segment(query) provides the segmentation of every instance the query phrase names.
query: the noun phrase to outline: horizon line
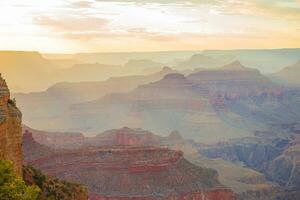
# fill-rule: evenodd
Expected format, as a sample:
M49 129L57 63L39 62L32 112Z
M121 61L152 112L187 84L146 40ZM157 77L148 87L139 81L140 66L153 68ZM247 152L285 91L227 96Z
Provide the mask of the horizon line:
M68 53L69 52L44 52L37 50L24 50L4 49L0 49L0 53L3 52L34 52L38 53L42 55L49 55L54 54L67 55L86 54L113 54L132 53L156 53L175 52L195 52L200 51L198 52L209 51L243 51L248 50L252 51L259 50L293 50L300 49L300 47L284 47L280 48L237 48L229 49L231 48L225 49L212 49L192 50L184 50L180 49L176 50L172 50L152 51L88 51Z

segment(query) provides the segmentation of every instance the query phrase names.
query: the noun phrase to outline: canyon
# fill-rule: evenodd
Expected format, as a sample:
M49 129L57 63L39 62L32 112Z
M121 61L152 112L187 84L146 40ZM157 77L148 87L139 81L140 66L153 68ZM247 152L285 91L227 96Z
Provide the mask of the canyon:
M108 147L90 148L66 151L43 156L28 163L40 169L47 174L52 176L56 176L62 179L77 182L88 186L90 194L90 199L156 199L203 199L212 200L217 199L229 200L235 199L234 193L229 189L221 185L217 179L217 174L214 170L199 167L192 164L183 158L183 152L171 150L167 148L151 147L117 146L106 146Z
M126 93L111 93L95 100L71 104L63 113L44 120L35 116L38 121L30 120L34 128L50 131L73 132L77 131L92 135L107 130L126 126L143 128L164 136L174 130L179 131L185 139L191 139L201 141L205 143L212 143L235 138L249 137L258 132L268 132L272 135L275 131L279 134L286 132L283 124L297 122L300 118L299 113L294 111L299 110L299 91L287 89L272 82L257 70L245 67L237 61L214 70L200 70L188 75L184 75L180 73L169 73L159 80L137 86L138 87ZM277 126L275 130L274 123Z
M214 152L215 145L206 145L184 140L178 132L172 132L168 137L162 137L145 130L139 129L131 129L127 127L117 129L109 130L90 138L82 135L78 141L73 140L72 134L62 133L41 132L24 126L24 146L25 162L33 164L38 168L42 167L47 173L54 174L68 180L85 181L88 187L96 187L105 174L109 174L109 170L127 170L131 172L149 170L148 173L159 170L169 159L165 157L165 153L159 153L158 158L165 158L162 165L147 165L147 161L159 163L159 160L154 160L156 153L150 153L147 151L168 151L175 150L175 152L183 151L185 155L183 158L195 166L200 166L205 169L210 168L218 172L218 181L223 185L233 190L238 199L258 200L281 199L280 196L287 197L287 194L283 188L278 187L276 182L272 182L270 178L267 174L259 172L253 165L244 166L243 164L239 164L240 160L217 156L212 156L207 152ZM265 155L258 162L255 156L248 163L263 163L270 158L278 156L290 142L284 139L276 141L273 143L260 142L263 138L254 140L250 138L244 141L253 140L253 147L246 151L242 149L236 150L237 156L244 152L246 156L251 154L256 155L260 154ZM94 192L90 192L90 196L94 198L105 198ZM115 158L118 160L109 161L105 160L105 164L97 161L107 158L111 159ZM283 173L289 173L286 168L276 164L272 164L286 171ZM289 186L290 197L296 190ZM137 165L136 160L142 161L145 157L146 164L143 162ZM137 151L131 157L125 153L130 152L130 156L133 151ZM140 160L138 151L144 151ZM104 154L108 154L108 156L101 156L101 159L96 157ZM55 141L65 141L59 143L55 146ZM244 149L249 147L246 141ZM68 143L68 136L73 143ZM224 153L233 151L222 150ZM110 156L109 155L114 153L119 155ZM215 146L221 147L222 143ZM298 176L293 176L296 181ZM126 160L126 164L121 162ZM68 166L72 166L70 171ZM241 143L240 148L244 147ZM37 141L44 143L42 144L38 143ZM126 158L122 159L125 154ZM76 163L76 160L81 162Z
M71 133L55 133L38 131L24 126L24 143L25 161L29 163L39 160L37 165L41 165L49 159L63 159L66 152L69 157L83 156L87 157L88 152L95 149L95 151L111 148L111 146L115 147L128 148L128 147L142 149L152 148L159 149L172 149L176 151L183 151L187 160L197 166L214 169L218 172L218 179L222 185L232 189L239 199L255 199L266 200L277 195L278 188L267 181L264 175L256 171L238 164L231 163L222 159L211 159L198 152L199 147L194 142L190 142L183 139L178 132L172 132L168 137L162 137L145 130L139 129L131 129L127 127L116 129L106 131L94 137L87 138L82 135L75 140ZM81 174L88 165L80 165L77 163L73 163L75 172L63 172L68 174L68 178L76 177L78 173ZM96 182L100 178L92 175L100 173L98 172L91 174L85 172L86 180ZM55 166L51 166L45 170L57 172ZM67 167L59 163L57 165L61 166L61 171L67 171ZM94 193L89 193L95 198L100 196ZM68 137L73 141L72 146L68 141ZM93 161L88 161L91 168ZM55 141L60 141L57 146ZM53 153L57 155L52 157Z
M277 199L296 199L299 195L300 180L299 177L300 162L299 153L299 135L295 134L287 138L274 138L270 137L266 138L262 137L258 138L247 138L231 140L231 141L208 146L203 146L198 148L201 153L209 158L221 158L228 161L235 162L240 162L248 167L263 173L268 180L273 182L280 186L280 188L277 193Z
M36 174L44 173L50 176L58 176L61 180L78 182L87 186L92 199L218 199L222 197L226 199L293 200L299 195L299 146L300 92L296 78L299 62L277 73L281 76L263 75L255 68L244 67L256 62L251 60L256 51L248 52L250 57L246 59L244 51L204 51L203 53L172 63L176 70L166 67L158 71L163 62L144 59L128 59L123 63L81 63L84 59L96 62L98 58L91 55L75 55L83 60L70 60L69 66L58 70L69 74L68 80L83 80L86 73L93 81L72 83L64 82L58 83L41 92L13 94L22 112L25 125L20 126L21 112L16 108L4 81L1 88L1 115L3 120L1 131L2 156L21 163L20 150L8 153L11 146L21 149L19 130L23 129L23 150L25 163L38 168L41 172L27 168L23 169L24 177L33 185ZM130 71L145 65L149 74L115 77L102 81L95 80L102 70L116 70L121 67L125 67ZM269 59L270 55L277 55L281 58L287 52L292 52L290 57L282 60L283 64L296 59L298 52L289 50L262 51L265 70L275 63ZM63 60L45 59L36 53L31 59L37 59L46 71L56 65L60 64ZM71 192L81 191L82 187L73 184ZM9 130L12 134L10 139L3 130ZM46 185L50 186L55 181L50 178ZM22 169L17 166L16 171L22 175ZM228 63L238 57L241 61ZM25 63L27 55L20 55ZM293 78L293 84L288 83L288 78ZM82 72L82 79L75 79ZM168 176L174 173L174 180ZM19 128L11 130L11 125ZM121 184L128 186L121 189ZM58 190L57 194L65 196ZM215 69L216 64L222 66ZM159 178L164 177L166 182ZM174 185L170 184L171 179Z

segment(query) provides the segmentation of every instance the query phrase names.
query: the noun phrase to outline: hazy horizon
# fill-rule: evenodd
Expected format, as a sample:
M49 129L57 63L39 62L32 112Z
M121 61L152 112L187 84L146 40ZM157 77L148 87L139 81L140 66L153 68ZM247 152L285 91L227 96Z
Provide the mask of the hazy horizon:
M204 51L241 51L245 50L249 51L253 50L262 50L260 51L267 50L285 50L300 49L300 45L299 47L281 47L275 48L277 47L271 48L235 48L219 49L215 48L209 49L184 49L164 50L152 50L146 51L148 50L142 51L81 51L65 53L66 52L58 52L60 51L54 52L46 52L37 50L23 49L0 49L0 52L37 52L43 55L56 55L54 54L61 55L65 55L84 54L105 53L111 53L115 54L120 53L151 53L170 52L198 52L200 53Z

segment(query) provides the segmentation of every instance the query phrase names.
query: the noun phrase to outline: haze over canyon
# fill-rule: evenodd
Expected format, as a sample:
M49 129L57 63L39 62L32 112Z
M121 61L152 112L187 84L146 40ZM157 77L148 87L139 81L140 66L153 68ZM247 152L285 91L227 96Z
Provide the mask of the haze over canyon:
M146 0L25 0L0 1L0 199L7 200L300 200L300 0Z

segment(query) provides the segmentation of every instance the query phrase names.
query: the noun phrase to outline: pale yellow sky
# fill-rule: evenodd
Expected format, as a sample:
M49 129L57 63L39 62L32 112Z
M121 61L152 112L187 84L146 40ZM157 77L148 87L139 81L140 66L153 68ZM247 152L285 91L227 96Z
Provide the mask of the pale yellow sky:
M123 51L151 51L174 50L227 49L248 48L273 48L300 47L300 0L189 0L105 0L19 0L0 0L0 50L35 50L43 52L66 52Z

